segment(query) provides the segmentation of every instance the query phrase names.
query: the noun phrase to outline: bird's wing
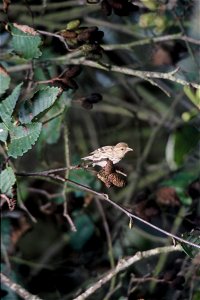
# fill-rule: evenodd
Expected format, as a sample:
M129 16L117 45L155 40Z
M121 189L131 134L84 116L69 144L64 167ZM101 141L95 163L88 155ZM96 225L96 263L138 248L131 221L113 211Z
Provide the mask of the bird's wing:
M106 146L99 148L90 153L90 155L82 158L84 160L90 160L97 161L109 158L111 155L112 157L113 146Z

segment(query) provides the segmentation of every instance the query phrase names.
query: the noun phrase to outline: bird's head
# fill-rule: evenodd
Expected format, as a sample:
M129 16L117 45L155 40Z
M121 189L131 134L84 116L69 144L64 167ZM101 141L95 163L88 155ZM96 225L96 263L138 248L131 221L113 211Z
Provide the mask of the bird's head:
M127 152L132 151L133 151L133 149L128 147L129 146L125 143L122 142L117 144L114 146L114 151L117 153L118 157L124 158L123 157Z

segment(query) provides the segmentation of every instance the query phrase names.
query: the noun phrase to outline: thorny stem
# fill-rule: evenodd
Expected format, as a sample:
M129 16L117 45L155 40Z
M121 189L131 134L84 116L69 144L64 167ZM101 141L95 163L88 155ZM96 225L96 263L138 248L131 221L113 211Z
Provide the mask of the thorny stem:
M128 210L111 200L107 194L100 193L82 184L69 179L64 178L60 176L53 174L48 174L41 172L30 173L26 172L19 172L21 173L16 172L15 174L18 176L28 176L47 177L65 183L66 181L70 184L80 189L91 193L97 196L98 196L99 199L104 200L109 203L116 208L126 214L129 219L135 219L158 231L162 233L167 236L171 237L172 239L177 241L181 243L187 244L196 248L200 249L200 246L175 235L166 231L165 230L158 227L139 217L134 214L130 213Z

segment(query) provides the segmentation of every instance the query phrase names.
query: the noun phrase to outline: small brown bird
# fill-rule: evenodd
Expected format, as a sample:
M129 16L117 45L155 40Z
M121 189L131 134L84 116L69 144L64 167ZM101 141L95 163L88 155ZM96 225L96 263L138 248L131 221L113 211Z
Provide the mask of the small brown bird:
M93 165L94 166L99 165L97 166L105 167L108 159L112 161L114 165L115 164L118 163L125 155L127 152L132 151L134 150L130 148L129 148L127 144L122 142L117 144L114 146L106 146L99 148L94 151L89 154L91 155L81 158L81 159L85 160L89 160L93 162L92 166Z

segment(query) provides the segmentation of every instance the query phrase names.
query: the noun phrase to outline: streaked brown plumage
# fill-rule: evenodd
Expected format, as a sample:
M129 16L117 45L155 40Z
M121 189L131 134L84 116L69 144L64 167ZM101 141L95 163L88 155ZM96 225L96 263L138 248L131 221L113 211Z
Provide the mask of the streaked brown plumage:
M115 164L118 163L125 155L127 152L132 151L134 150L130 148L129 148L127 144L122 142L121 142L113 146L105 146L97 149L90 153L90 155L82 158L84 160L89 160L93 162L93 166L97 165L103 167L105 167L106 164L108 159L112 161L114 165Z

